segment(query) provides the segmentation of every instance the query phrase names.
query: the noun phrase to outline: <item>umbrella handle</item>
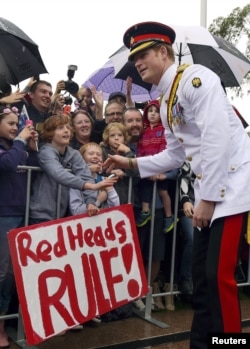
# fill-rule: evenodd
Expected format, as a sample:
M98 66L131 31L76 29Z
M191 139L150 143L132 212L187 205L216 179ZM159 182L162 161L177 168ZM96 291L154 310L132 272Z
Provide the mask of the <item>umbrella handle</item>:
M180 43L180 49L178 59L179 57L178 62L180 66L181 64L182 50L182 43Z

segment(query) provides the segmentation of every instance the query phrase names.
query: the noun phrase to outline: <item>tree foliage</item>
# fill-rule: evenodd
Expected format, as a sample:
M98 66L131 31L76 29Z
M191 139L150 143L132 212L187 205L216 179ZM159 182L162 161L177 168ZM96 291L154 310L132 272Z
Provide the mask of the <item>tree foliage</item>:
M213 20L212 24L209 26L208 30L213 34L222 37L234 45L250 60L250 3L242 9L238 7L231 12L228 17L219 17ZM244 79L241 85L245 87L249 83L250 79L250 75L249 72ZM242 88L233 88L237 95L242 95ZM247 92L250 93L249 89Z

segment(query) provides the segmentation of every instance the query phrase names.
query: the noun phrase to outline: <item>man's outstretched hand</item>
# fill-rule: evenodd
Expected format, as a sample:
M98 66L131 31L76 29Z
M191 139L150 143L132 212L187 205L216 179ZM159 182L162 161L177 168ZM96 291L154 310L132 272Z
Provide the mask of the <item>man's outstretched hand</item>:
M117 168L128 169L130 168L129 163L129 158L119 155L108 155L108 157L103 164L103 167L107 173L111 173L111 171Z

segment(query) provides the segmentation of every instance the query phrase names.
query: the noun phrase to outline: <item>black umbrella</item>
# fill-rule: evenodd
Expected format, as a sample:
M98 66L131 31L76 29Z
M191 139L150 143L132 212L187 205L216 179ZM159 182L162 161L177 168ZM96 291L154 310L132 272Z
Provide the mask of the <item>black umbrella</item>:
M144 82L141 78L133 62L128 61L128 57L129 51L124 45L121 47L114 53L109 57L114 66L115 76L115 78L119 79L126 80L129 75L133 80L133 83L143 87L147 89L148 91L152 89L152 84Z
M218 47L213 47L205 45L201 45L191 44L188 45L194 63L202 64L215 72L219 76L226 87L235 87L240 86L242 80L247 74L250 70L250 62L247 57L242 54L236 47L227 41L220 37L213 35L214 40L218 45Z
M45 67L38 49L38 45L19 28L11 22L3 18L0 18L0 74L11 84L15 85L24 80L43 73L48 73Z

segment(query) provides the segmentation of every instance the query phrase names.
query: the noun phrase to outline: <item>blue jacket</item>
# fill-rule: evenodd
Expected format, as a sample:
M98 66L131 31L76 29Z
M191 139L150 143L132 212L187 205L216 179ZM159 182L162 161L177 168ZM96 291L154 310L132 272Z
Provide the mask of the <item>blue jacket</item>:
M26 204L27 173L25 170L21 170L17 168L19 165L34 166L38 166L38 161L37 152L32 151L28 152L26 150L26 146L20 141L10 141L4 138L0 138L0 207L0 216L19 216L25 214Z

